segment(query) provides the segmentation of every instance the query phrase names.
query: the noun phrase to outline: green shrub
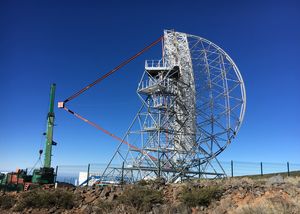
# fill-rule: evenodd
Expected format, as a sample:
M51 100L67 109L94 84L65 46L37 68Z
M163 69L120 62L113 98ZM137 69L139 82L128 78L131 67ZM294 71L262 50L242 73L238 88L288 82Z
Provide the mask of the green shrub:
M10 209L14 205L16 201L15 197L8 195L3 195L1 196L0 197L0 208L3 209Z
M185 187L182 192L181 195L181 201L185 204L190 207L201 206L208 206L211 202L212 200L216 200L220 198L222 191L218 186L206 186L204 187Z
M73 193L62 190L49 191L37 189L35 190L30 190L32 191L25 192L21 195L16 207L16 210L22 210L25 208L30 208L28 207L37 208L49 208L54 207L68 209L70 209L76 204L74 203L75 199Z
M152 205L156 204L160 204L163 203L163 196L161 192L161 191L156 190L148 188L144 186L135 185L137 186L132 186L132 188L128 188L124 190L123 194L118 198L118 202L123 204L128 205L133 207L139 211L150 211L152 207Z
M97 204L100 209L100 212L103 213L109 213L113 210L114 210L117 205L117 203L109 202L105 201L101 201Z
M138 181L137 184L137 185L144 186L148 185L148 182L147 181L142 179L143 180Z

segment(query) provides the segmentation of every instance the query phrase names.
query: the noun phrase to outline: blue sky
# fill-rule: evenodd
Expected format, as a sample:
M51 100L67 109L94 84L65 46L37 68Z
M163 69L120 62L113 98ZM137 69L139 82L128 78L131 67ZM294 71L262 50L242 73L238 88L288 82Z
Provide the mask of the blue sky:
M44 142L42 134L45 130L50 86L52 82L57 83L56 101L62 100L97 78L162 35L164 29L174 29L207 38L220 46L231 56L238 66L243 76L247 92L247 107L245 119L237 138L220 156L221 160L281 162L287 161L300 163L299 151L300 147L299 141L300 77L299 71L300 59L300 3L295 1L137 1L10 1L2 0L0 4L0 96L1 103L0 120L0 169L32 166L38 157L38 151ZM69 103L70 108L75 110L120 136L124 133L140 105L140 101L135 93L138 82L142 74L145 59L157 59L160 55L160 48L156 47L95 87L77 99ZM108 161L119 143L62 110L56 109L55 141L59 144L53 149L54 157L54 164L72 164L103 163Z

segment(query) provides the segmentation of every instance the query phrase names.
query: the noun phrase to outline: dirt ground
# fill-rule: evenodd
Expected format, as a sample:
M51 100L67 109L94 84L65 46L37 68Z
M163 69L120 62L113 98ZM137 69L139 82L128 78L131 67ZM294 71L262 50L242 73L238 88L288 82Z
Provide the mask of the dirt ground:
M40 214L47 213L103 213L150 213L156 214L167 213L194 213L217 214L248 214L253 213L270 214L283 213L296 214L300 213L300 177L288 177L284 178L279 175L268 178L260 179L240 178L216 180L200 180L184 183L175 184L149 183L119 186L95 187L69 188L63 188L55 190L49 190L49 195L46 191L42 194L36 193L18 193L14 192L6 193L0 193L0 213L35 213ZM210 187L217 187L218 192L211 194L211 192L203 192L204 189L210 189ZM196 191L192 194L188 195L192 189L200 190L201 194Z

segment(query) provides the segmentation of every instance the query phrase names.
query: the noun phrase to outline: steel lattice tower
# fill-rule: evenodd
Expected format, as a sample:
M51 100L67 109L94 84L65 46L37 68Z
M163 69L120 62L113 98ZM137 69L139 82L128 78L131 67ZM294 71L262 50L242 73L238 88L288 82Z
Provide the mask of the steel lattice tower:
M103 174L102 180L118 182L123 178L128 182L133 182L143 179L150 179L161 177L170 182L174 182L192 177L214 176L225 176L225 172L215 156L221 153L236 135L243 119L246 105L246 98L244 84L240 73L237 67L230 57L219 47L213 43L203 38L183 33L166 30L164 32L163 55L161 60L146 60L145 65L145 70L137 89L137 93L142 103L141 107L125 135L123 142L119 144L116 151Z

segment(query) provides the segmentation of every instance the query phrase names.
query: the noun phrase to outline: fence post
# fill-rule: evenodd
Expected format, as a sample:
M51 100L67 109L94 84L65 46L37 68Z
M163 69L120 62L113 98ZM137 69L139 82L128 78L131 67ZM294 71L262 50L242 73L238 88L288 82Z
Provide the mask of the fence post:
M54 183L56 183L57 179L58 167L58 166L57 164L55 171Z
M4 194L7 190L8 192L8 172L6 175L5 183Z
M233 160L231 160L231 176L232 178L234 174L233 169Z
M17 173L17 179L16 184L17 194L19 191L18 187L19 183L19 178L20 170L18 170Z
M86 186L88 186L89 179L90 175L89 177L90 171L90 164L88 164L87 175L87 182Z
M261 175L262 177L263 175L263 164L264 163L260 162Z
M158 155L158 178L162 177L161 176L161 164L159 154Z
M288 161L287 164L287 175L290 176L290 166Z
M199 173L198 171L199 175L198 175L200 180L201 176L201 167L200 162L201 164L200 157L198 163L199 161L198 165L199 163L199 169L198 167Z
M121 185L125 184L124 183L124 162L123 160L122 167L121 180Z

